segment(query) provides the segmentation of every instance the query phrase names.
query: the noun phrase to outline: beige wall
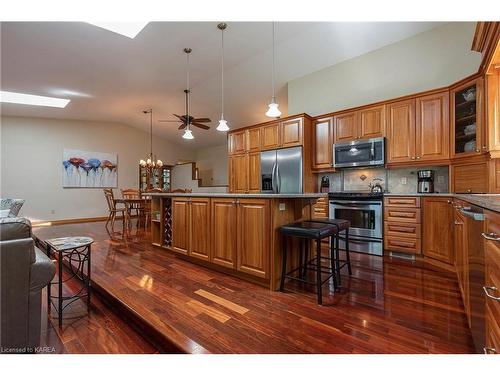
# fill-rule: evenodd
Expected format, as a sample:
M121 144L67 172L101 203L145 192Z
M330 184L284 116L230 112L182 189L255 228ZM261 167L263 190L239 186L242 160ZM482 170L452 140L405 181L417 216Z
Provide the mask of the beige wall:
M212 192L223 193L227 192L227 187L222 186L198 187L198 181L192 179L192 164L188 163L175 166L172 171L172 189L191 189L193 193L210 193Z
M204 148L196 151L195 159L199 172L199 176L202 180L204 186L211 185L228 185L228 163L227 146L225 143L224 145L212 147Z
M288 82L288 112L291 114L304 112L314 116L423 91L448 85L476 72L480 63L480 54L470 50L476 24L459 22L447 24L358 57L354 58Z
M1 167L0 196L22 198L27 200L20 214L36 220L51 220L105 216L107 212L106 203L101 189L81 188L62 188L62 158L63 148L118 153L118 187L138 187L138 160L144 157L149 150L149 138L147 133L123 124L110 123L12 117L1 117ZM154 151L165 163L173 164L180 159L193 159L193 152L163 139L155 138L154 143Z

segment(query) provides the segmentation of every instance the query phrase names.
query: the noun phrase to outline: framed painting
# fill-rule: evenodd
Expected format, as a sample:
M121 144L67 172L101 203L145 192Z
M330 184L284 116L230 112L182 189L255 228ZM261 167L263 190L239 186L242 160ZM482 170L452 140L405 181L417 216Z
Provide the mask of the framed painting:
M117 183L118 165L117 154L100 152L78 150L68 149L64 149L62 162L63 188L117 188Z

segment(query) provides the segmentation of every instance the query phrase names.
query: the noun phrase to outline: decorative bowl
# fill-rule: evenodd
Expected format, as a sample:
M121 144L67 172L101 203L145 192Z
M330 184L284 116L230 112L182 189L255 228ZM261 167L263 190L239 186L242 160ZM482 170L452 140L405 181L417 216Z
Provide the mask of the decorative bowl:
M475 100L476 96L476 90L475 88L471 88L466 91L462 93L463 98L468 102Z

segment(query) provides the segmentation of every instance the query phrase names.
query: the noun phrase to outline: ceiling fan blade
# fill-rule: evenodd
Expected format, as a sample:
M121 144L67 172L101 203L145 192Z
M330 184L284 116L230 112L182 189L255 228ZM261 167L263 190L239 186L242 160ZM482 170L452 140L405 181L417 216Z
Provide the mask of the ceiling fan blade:
M192 120L195 122L211 122L211 119L207 118L196 118Z
M158 122L172 122L179 123L179 120L158 120Z
M211 128L210 127L206 125L194 122L192 122L191 125L207 130Z
M186 128L187 124L186 123L182 123L178 128L179 130L183 130L182 129Z
M184 116L180 116L176 114L172 114L175 116L181 120L181 121L185 121L184 118Z

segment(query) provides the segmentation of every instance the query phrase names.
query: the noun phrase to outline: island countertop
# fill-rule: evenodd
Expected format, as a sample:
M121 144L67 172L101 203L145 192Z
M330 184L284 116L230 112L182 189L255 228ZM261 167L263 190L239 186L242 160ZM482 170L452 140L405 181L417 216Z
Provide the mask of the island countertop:
M251 198L284 199L316 199L320 198L327 197L327 193L292 193L288 194L286 193L282 194L264 193L245 193L241 194L233 193L215 193L217 192L209 193L172 193L153 192L149 193L142 193L146 196L159 197L190 197L223 198Z

